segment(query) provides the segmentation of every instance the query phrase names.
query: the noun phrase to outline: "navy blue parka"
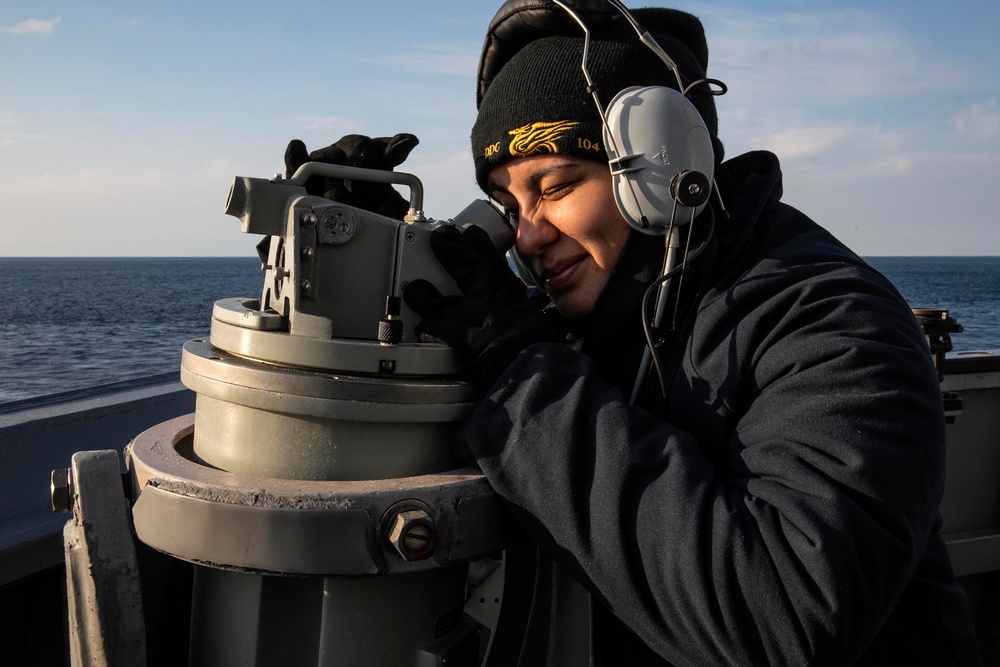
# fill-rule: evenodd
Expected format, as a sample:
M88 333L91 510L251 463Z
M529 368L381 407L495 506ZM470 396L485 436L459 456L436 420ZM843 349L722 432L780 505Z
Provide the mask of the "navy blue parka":
M608 612L598 626L606 664L738 665L976 664L978 659L962 591L953 584L950 564L938 528L944 473L944 422L937 379L923 335L902 298L887 280L805 215L781 202L781 174L776 157L759 151L723 163L716 177L731 218L717 221L714 237L681 282L681 304L675 330L661 357L671 378L667 398L651 389L635 409L626 405L643 347L638 304L662 264L663 239L634 233L583 332L581 351L556 343L538 343L524 350L495 384L459 432L459 444L481 468L525 532L582 583Z

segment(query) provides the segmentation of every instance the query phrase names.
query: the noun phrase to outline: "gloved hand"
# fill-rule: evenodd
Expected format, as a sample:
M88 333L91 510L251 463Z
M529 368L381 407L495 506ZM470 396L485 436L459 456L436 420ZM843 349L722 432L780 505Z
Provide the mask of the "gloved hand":
M534 342L558 340L556 329L539 308L528 300L525 286L508 267L504 258L481 228L470 226L463 233L451 225L439 227L431 234L430 245L437 258L456 282L462 295L443 295L429 281L415 280L404 289L404 299L411 308L425 318L415 328L422 342L444 343L451 346L479 377L483 389L491 387L519 353Z
M290 140L285 153L286 177L290 178L301 165L310 161L323 163L389 171L400 165L419 142L415 135L403 133L390 137L370 137L354 134L346 135L330 146L308 152L304 143L297 139ZM404 219L410 204L389 184L349 179L338 179L316 176L311 176L304 185L308 194L322 197L397 219Z

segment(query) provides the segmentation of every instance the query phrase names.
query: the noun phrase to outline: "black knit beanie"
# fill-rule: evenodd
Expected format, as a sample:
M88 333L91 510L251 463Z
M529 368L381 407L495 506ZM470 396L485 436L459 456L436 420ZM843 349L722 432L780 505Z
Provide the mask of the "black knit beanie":
M592 97L587 91L581 67L584 38L575 36L541 36L518 50L487 85L471 135L477 182L486 192L489 172L512 158L541 154L563 154L604 162L608 159L603 143L602 125ZM592 31L587 67L603 108L621 90L630 86L663 85L677 89L676 77L657 56L641 42L628 24L621 20L599 32ZM685 85L706 77L708 54L703 28L697 18L676 9L637 9L633 13L677 65ZM721 162L724 150L717 138L717 118L713 95L696 89L689 96L705 122L712 137L716 161Z

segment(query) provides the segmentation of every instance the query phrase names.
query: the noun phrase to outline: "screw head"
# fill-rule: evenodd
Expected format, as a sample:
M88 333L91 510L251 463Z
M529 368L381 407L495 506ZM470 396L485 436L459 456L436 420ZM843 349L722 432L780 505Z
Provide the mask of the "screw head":
M438 534L434 522L424 510L417 509L399 512L390 523L388 538L390 543L404 560L411 561L426 559L434 553L438 542Z

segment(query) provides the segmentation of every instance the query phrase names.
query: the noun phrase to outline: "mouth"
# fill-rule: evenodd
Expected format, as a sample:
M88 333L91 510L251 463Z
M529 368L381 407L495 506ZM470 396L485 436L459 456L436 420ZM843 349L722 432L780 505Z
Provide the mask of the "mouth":
M583 258L571 258L571 259L560 261L544 269L541 273L542 280L547 284L550 289L557 291L564 289L569 286L582 264Z

